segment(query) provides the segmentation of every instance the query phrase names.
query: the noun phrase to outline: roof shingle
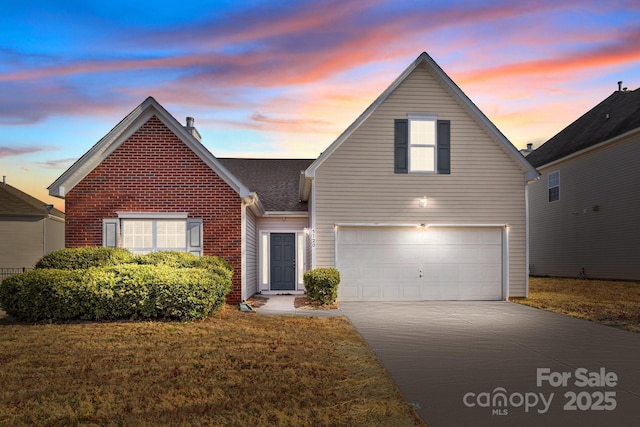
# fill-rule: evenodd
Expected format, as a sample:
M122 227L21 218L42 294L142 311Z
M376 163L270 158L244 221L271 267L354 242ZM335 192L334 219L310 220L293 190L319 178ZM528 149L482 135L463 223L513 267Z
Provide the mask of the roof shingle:
M8 184L4 183L0 183L0 216L18 216L22 215L31 216L45 216L49 214L56 216L60 218L64 218L64 213L55 208L47 209L48 204Z
M218 158L221 164L226 168L250 190L256 192L266 211L295 212L307 212L307 203L299 201L299 189L300 173L308 167L315 159L261 159L239 158Z
M533 166L539 167L584 149L613 138L640 127L640 88L633 91L617 91L604 100L564 129L526 157Z

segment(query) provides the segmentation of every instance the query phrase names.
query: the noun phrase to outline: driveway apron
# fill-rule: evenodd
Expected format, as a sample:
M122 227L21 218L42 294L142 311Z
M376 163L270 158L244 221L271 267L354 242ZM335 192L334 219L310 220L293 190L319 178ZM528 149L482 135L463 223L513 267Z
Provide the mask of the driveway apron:
M561 315L507 302L341 302L341 309L376 354L406 399L416 406L418 415L431 427L470 426L638 426L640 422L640 335Z

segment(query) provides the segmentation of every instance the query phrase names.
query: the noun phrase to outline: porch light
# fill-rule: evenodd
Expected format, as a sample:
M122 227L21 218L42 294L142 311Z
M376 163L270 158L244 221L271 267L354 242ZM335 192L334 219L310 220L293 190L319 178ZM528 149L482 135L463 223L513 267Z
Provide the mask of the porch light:
M427 206L427 198L428 197L424 196L419 200L419 204L420 208L426 208Z

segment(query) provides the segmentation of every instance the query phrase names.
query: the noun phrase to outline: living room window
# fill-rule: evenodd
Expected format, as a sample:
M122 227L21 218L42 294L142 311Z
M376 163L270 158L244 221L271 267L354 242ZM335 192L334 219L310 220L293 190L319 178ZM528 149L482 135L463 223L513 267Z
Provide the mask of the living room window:
M141 254L160 251L180 251L193 253L197 255L202 255L203 238L202 233L202 219L187 218L187 214L137 213L130 213L119 213L119 218L103 219L103 246L112 247L120 247L128 249L132 252Z
M160 251L186 251L187 247L186 236L186 222L183 220L140 220L133 219L129 220L122 220L122 246L134 253L144 253Z

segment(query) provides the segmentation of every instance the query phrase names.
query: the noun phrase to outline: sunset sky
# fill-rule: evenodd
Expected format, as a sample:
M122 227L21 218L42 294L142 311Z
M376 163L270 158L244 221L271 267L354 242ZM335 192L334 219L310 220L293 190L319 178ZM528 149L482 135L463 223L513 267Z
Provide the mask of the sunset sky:
M62 200L48 197L46 187L148 96L152 96L183 124L186 116L193 116L205 146L217 157L317 157L421 52L426 51L519 149L532 142L536 147L616 90L619 79L631 90L640 86L640 4L637 0L469 1L318 0L290 1L153 1L33 0L26 2L0 0L0 175L6 175L6 182L62 209Z

